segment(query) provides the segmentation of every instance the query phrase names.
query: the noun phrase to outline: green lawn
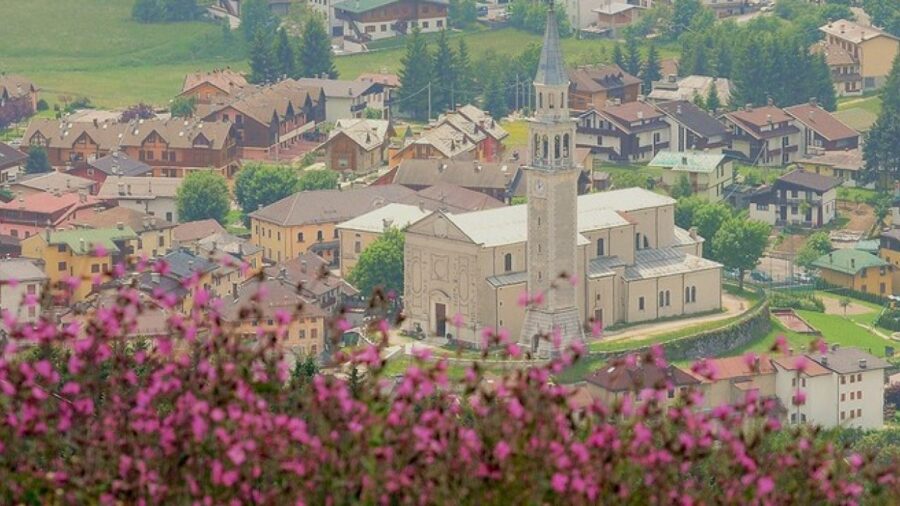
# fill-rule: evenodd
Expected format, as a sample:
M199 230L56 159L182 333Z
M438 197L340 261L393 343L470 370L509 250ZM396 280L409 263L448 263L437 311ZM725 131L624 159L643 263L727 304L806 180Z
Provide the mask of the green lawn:
M523 120L517 120L513 121L501 121L501 125L510 135L504 140L504 144L508 147L519 147L528 145L528 138L529 126L527 121Z
M868 202L870 198L874 197L877 193L873 190L856 187L846 187L842 186L838 188L837 199L842 200L853 202L855 202L858 197L860 202Z
M837 106L838 111L853 109L856 108L864 110L877 115L881 110L882 101L880 96L878 94L862 97L846 97L839 99Z

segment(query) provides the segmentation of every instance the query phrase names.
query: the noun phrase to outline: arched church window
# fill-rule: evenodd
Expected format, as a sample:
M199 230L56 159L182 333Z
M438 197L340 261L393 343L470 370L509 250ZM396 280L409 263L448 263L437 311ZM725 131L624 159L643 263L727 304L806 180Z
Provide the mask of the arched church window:
M512 256L510 253L506 253L504 259L504 268L505 272L511 272L512 270Z
M563 138L563 157L567 159L570 155L570 136L569 134L565 134Z
M554 107L554 95L552 94L548 94L548 100L549 104L548 105L549 109L553 109Z
M560 135L556 135L554 139L554 160L557 161L560 159L561 149L561 139Z
M565 97L564 92L560 92L560 108L564 108L566 104L565 101Z
M542 159L545 160L548 158L549 150L549 141L547 136L546 135L542 137Z
M647 237L648 236L643 236L643 248L645 249L650 247L649 241Z
M533 151L533 158L535 159L539 159L540 157L540 147L541 145L540 136L537 134L534 135L533 146L534 144Z
M543 94L542 92L538 94L538 106L539 108L543 108Z

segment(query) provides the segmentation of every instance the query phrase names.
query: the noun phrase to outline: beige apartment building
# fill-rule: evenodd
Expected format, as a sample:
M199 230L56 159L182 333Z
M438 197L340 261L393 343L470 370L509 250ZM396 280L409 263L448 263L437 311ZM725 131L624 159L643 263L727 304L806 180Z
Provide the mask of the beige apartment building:
M607 326L615 323L648 321L660 318L710 311L721 308L721 264L701 258L704 239L674 225L674 199L638 188L578 196L577 201L576 294L579 317L584 323L594 318ZM439 211L410 225L407 230L405 252L405 305L409 327L419 326L429 335L452 335L473 346L480 345L480 330L485 327L507 329L513 337L520 334L526 309L518 304L519 296L527 290L527 213L526 204L468 213L451 215ZM454 329L448 322L457 312L463 316L466 328Z
M848 20L841 19L824 25L819 28L825 35L824 44L831 48L830 53L846 52L845 61L837 60L831 62L832 73L835 74L835 66L841 67L841 71L851 68L851 72L858 69L862 84L862 91L870 91L880 88L884 83L889 73L893 62L900 50L900 39L886 32L870 26L863 26Z
M340 244L340 274L342 278L346 278L354 268L362 252L377 239L389 228L394 227L402 230L412 223L427 216L430 212L421 207L407 204L389 204L382 207L337 225Z

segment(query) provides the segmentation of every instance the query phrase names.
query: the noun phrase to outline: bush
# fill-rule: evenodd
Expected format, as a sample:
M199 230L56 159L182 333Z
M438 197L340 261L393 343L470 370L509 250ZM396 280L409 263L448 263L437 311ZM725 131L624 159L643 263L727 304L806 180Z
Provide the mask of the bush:
M824 303L820 298L816 297L811 294L807 295L799 295L775 291L770 296L771 306L777 308L788 308L821 312L825 311Z
M39 99L36 105L36 110L39 111L45 111L49 109L49 106L46 100L42 99Z
M895 332L900 332L900 309L892 309L884 312L878 319L876 324L879 326Z

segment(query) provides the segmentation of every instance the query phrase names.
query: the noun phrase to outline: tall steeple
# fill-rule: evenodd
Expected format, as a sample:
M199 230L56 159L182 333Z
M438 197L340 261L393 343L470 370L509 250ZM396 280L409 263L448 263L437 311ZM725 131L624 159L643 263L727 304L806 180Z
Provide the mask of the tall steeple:
M527 211L528 221L527 266L528 276L527 289L532 296L540 294L541 303L527 307L519 343L543 355L552 354L576 340L584 341L583 318L578 310L576 286L567 279L577 275L577 183L580 172L573 162L575 135L575 122L569 116L568 102L569 80L565 69L558 32L555 9L551 3L548 9L544 43L534 83L536 100L535 116L530 120L529 133L531 163L527 168ZM559 348L542 337L553 336L559 339Z

